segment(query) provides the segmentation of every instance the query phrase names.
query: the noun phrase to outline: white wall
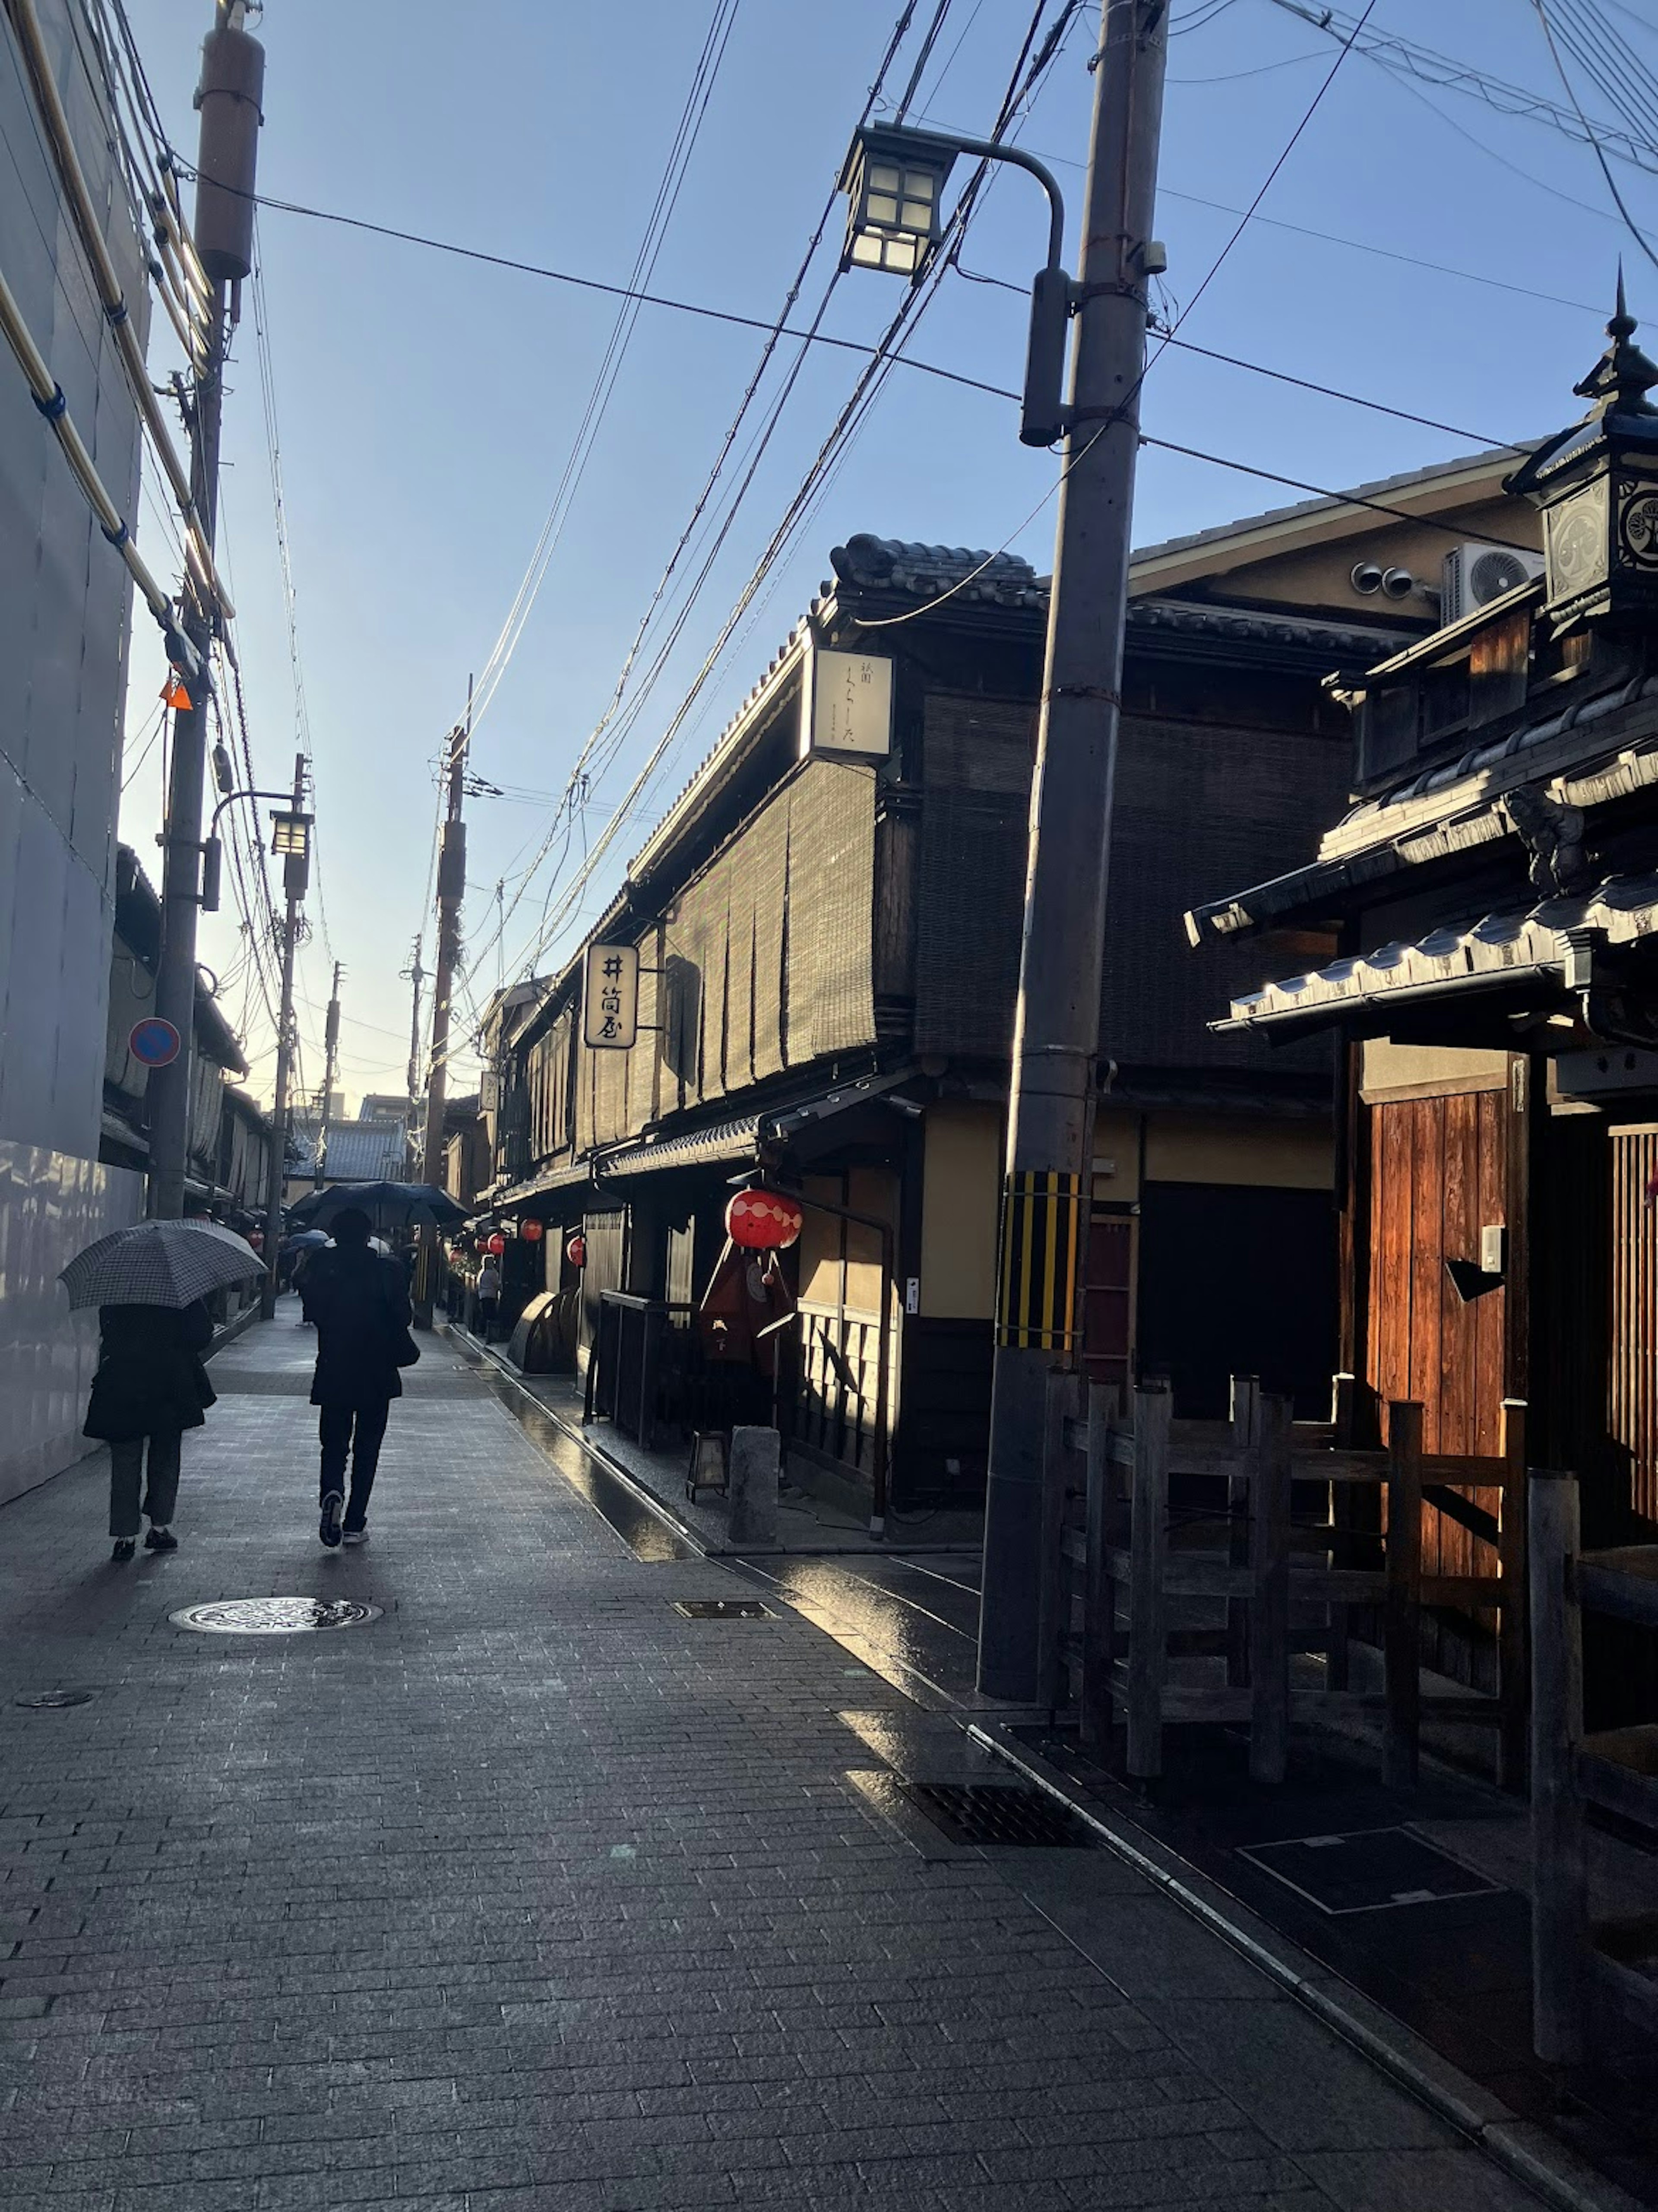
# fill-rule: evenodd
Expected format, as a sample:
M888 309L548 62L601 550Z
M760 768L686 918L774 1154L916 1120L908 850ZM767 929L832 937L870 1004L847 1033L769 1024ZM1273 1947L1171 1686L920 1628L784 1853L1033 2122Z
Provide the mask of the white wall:
M0 1503L42 1481L93 1448L79 1434L97 1354L96 1311L71 1316L58 1272L95 1237L141 1218L144 1188L140 1175L80 1158L0 1141Z

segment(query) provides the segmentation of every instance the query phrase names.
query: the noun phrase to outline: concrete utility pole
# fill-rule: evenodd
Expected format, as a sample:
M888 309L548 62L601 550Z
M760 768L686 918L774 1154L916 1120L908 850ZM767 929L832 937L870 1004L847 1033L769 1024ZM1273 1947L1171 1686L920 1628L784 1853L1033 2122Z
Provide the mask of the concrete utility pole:
M261 1316L267 1321L274 1316L276 1293L277 1267L288 1141L288 1096L295 1026L293 1006L295 961L299 932L299 911L308 878L308 850L290 853L285 861L286 910L282 945L282 979L273 1111L274 1139L268 1185L264 1251L265 1273L261 1287ZM295 817L303 816L306 792L306 763L304 754L295 754L292 805Z
M1047 1377L1078 1356L1077 1275L1089 1218L1108 850L1121 692L1133 490L1148 311L1147 291L1166 53L1167 0L1107 0L1095 70L1095 103L1077 307L1078 325L1030 819L1030 845L1013 1057L987 1501L978 1681L986 1694L1033 1704L1044 1691L1054 1644L1058 1515L1043 1511Z
M411 1126L407 1141L411 1176L416 1164L413 1158L414 1143L412 1120L420 1092L420 1035L422 1005L422 986L426 975L422 959L422 939L417 935L412 945L410 964L399 973L402 979L412 983L412 1010L410 1055L406 1085Z
M194 234L196 247L210 286L210 300L192 336L196 349L189 413L191 497L208 549L216 542L223 369L228 322L237 319L240 282L251 272L253 201L264 66L264 49L242 27L246 0L216 0L215 27L204 40L197 104L201 114ZM217 615L204 585L187 579L182 629L200 657L202 675L188 685L191 705L175 714L163 834L162 921L154 1011L178 1030L181 1048L172 1064L151 1071L147 1089L150 1150L148 1210L154 1218L180 1218L184 1211L192 1085L197 925L201 900L201 823L206 745L207 680Z
M465 836L463 812L465 769L471 738L471 681L467 720L450 732L446 750L447 800L437 870L438 929L425 1129L419 1180L441 1186L452 988L460 949L460 921L465 881ZM435 1236L423 1230L416 1288L416 1318L422 1326L431 1326Z
M326 1152L337 1057L340 1022L340 988L343 964L334 963L332 993L327 1008L325 1031L325 1072L314 1158L313 1188L321 1188L325 1182Z

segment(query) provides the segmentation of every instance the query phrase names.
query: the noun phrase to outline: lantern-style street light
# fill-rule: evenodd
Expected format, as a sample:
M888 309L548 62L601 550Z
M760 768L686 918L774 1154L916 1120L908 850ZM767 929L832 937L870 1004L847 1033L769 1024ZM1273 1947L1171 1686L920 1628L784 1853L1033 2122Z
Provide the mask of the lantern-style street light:
M310 830L315 816L307 812L272 811L272 855L306 860L309 857Z
M939 204L955 160L963 155L1011 164L1035 175L1049 197L1050 222L1048 263L1035 276L1020 437L1029 446L1052 445L1066 427L1062 392L1069 319L1074 307L1074 288L1062 264L1065 216L1060 187L1042 162L1013 145L877 123L857 130L844 163L838 187L848 196L847 228L840 267L883 270L918 282L932 261L943 234Z

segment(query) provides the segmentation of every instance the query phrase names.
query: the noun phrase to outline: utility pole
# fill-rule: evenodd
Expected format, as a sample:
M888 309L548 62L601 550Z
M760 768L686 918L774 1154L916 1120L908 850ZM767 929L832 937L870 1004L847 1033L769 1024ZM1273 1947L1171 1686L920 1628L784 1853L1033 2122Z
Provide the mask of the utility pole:
M1047 1386L1051 1370L1074 1364L1079 1346L1076 1307L1078 1266L1089 1215L1108 866L1121 692L1133 505L1167 35L1167 0L1106 0L1097 58L1071 402L1066 426L1036 763L1009 1118L986 1518L978 1680L984 1693L1029 1705L1047 1693L1057 1651L1058 1511L1043 1491Z
M204 312L192 335L196 349L187 419L191 447L191 495L209 550L216 543L223 372L228 326L239 318L240 282L251 272L253 201L264 58L262 46L244 29L245 0L216 0L215 26L204 40L197 103L201 113L194 233L196 248L211 289ZM154 1218L179 1218L184 1212L192 1087L197 925L201 902L201 827L211 644L218 617L205 583L187 578L182 629L199 657L200 672L189 682L190 705L176 713L163 831L161 940L156 973L155 1012L178 1031L180 1049L171 1064L151 1071L147 1089L150 1155L148 1210Z
M321 1189L325 1179L326 1152L337 1057L340 1022L340 993L343 963L334 963L332 993L327 1008L325 1029L325 1071L314 1158L313 1187Z
M412 1011L410 1057L407 1072L407 1090L410 1124L408 1143L410 1174L419 1164L413 1159L414 1142L413 1119L420 1091L420 1035L422 1005L422 987L427 973L422 963L422 939L418 934L412 945L410 964L399 973L402 979L412 982Z
M460 921L465 880L465 837L463 811L465 768L471 739L471 688L470 678L467 720L450 732L446 750L447 800L437 870L438 935L434 990L426 1120L420 1179L428 1184L441 1185L452 989L460 948ZM431 1231L422 1231L416 1289L417 1317L422 1326L431 1326L436 1239Z
M273 1113L273 1143L268 1187L264 1259L266 1271L261 1286L261 1318L268 1321L274 1316L276 1292L278 1250L281 1238L282 1203L288 1145L288 1095L295 1025L293 1007L295 960L299 932L299 910L308 880L308 842L304 849L289 852L285 862L286 910L282 945L282 977ZM295 817L304 817L306 763L304 754L295 754L292 808Z

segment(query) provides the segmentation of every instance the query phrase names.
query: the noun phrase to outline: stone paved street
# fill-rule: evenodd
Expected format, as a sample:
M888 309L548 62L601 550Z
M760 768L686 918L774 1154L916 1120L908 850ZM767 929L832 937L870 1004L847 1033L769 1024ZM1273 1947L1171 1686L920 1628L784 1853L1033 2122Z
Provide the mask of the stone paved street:
M288 1307L215 1362L222 1402L186 1447L176 1556L109 1565L101 1455L0 1511L0 2202L74 2212L579 2212L715 2205L973 2209L1212 2205L1282 2212L1517 2212L1533 2199L1106 1852L927 1848L847 1775L919 1757L963 1779L967 1752L798 1615L722 1623L685 1619L673 1601L751 1594L711 1562L638 1559L440 1340L427 1347L392 1425L366 1550L325 1555L315 1539L313 1413L303 1398L311 1344ZM385 1615L351 1631L283 1638L204 1637L168 1625L173 1607L271 1592L362 1596ZM82 1706L24 1711L17 1697L64 1686L96 1693Z

